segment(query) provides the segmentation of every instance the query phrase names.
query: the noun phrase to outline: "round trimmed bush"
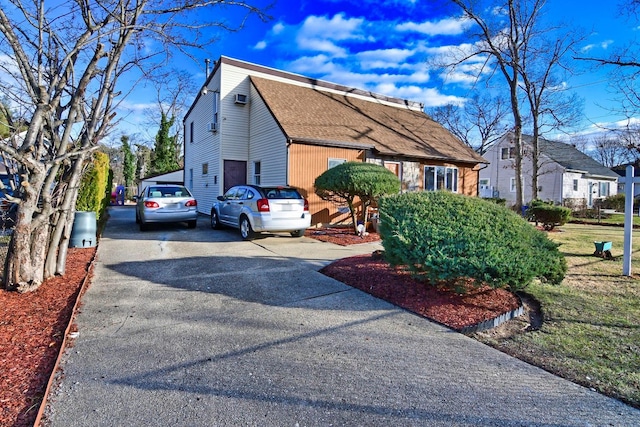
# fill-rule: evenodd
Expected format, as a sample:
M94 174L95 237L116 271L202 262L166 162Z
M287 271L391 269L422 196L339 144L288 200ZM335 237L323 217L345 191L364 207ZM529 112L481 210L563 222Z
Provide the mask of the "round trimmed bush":
M561 283L566 272L566 262L556 243L548 239L546 235L506 208L477 198L442 191L409 193L387 196L379 200L380 230L387 261L393 265L405 266L422 280L433 282L445 281L455 283L458 279L471 278L488 284L493 287L509 287L514 291L525 287L535 278L555 284Z

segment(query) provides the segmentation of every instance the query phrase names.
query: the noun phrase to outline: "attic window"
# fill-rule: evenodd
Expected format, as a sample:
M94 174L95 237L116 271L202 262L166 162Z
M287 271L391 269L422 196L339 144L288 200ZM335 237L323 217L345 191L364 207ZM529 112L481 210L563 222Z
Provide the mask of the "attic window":
M239 94L235 94L235 98L234 102L237 104L243 105L247 104L247 102L248 98L246 94L241 94L237 93Z
M515 147L505 147L501 149L501 159L504 160L511 159L515 159L515 155L516 151L515 152Z

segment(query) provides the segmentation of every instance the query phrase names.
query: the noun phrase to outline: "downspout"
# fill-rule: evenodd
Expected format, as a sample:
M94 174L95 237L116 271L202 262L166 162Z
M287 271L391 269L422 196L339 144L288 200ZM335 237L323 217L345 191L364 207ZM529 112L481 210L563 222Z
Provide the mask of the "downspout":
M289 177L289 173L290 167L289 162L290 156L289 151L290 147L292 144L292 140L289 136L286 139L286 149L285 158L286 156L285 181L287 186L291 185L290 182Z

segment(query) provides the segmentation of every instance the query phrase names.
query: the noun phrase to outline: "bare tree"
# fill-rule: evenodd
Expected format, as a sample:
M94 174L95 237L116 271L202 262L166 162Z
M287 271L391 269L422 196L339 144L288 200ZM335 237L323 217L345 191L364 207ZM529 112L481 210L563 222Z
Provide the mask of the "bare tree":
M0 85L0 93L25 112L28 126L25 132L0 143L0 151L18 163L21 177L19 208L5 267L4 286L9 289L29 290L38 286L46 277L64 273L67 249L80 179L88 156L113 127L118 104L136 84L118 85L123 76L146 78L152 70L162 67L174 52L188 53L211 42L210 28L229 30L242 27L248 15L253 14L264 20L264 13L243 1L205 0L185 0L178 2L167 0L97 0L92 2L62 1L49 6L42 1L27 3L20 0L7 0L0 10L0 70L4 75ZM245 10L244 19L235 23L225 22L223 9L227 6Z
M532 164L532 174L531 181L532 199L538 199L538 180L541 168L539 140L546 131L562 128L578 121L581 110L581 102L576 95L568 94L563 88L561 74L569 69L565 62L574 48L582 39L573 32L561 31L551 26L545 26L525 41L521 57L520 72L522 79L521 87L527 100L530 112L532 136L530 153ZM552 38L557 35L556 40Z
M523 113L519 96L521 77L521 67L522 55L527 43L537 34L536 25L544 4L544 0L508 0L493 2L479 2L472 0L450 0L455 4L460 7L466 18L471 20L475 25L473 35L478 41L470 52L463 52L457 60L450 64L448 68L455 68L464 64L471 58L486 58L485 66L493 67L491 75L496 73L503 76L508 86L509 100L513 122L513 128L515 155L514 165L515 169L516 203L517 209L523 205L522 161L523 152L522 147Z
M576 56L575 59L589 62L595 64L599 67L606 67L610 69L610 80L613 91L619 97L620 107L617 112L623 113L630 118L640 113L640 87L638 83L640 76L640 64L638 46L637 42L631 42L627 45L616 49L607 57L596 57ZM622 0L619 5L618 10L620 16L624 16L636 25L640 20L640 0Z
M429 114L462 141L481 155L485 153L489 145L503 135L508 130L504 120L508 114L508 106L504 99L497 97L480 96L476 94L466 101L463 107L452 104L430 109Z
M628 149L624 140L616 136L615 133L610 134L602 134L597 136L592 139L592 145L594 149L594 155L595 159L605 166L609 168L620 165L621 164L628 160L629 149Z

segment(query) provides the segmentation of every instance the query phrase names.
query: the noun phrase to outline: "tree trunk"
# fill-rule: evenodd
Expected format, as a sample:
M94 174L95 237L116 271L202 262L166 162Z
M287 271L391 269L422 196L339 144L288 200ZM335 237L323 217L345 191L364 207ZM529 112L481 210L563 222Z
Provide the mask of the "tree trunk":
M36 223L32 221L38 200L28 196L19 206L15 227L11 239L5 265L4 286L7 290L16 290L23 292L37 289L44 279L44 264L49 232L49 221Z
M51 277L56 274L63 275L65 271L67 251L75 215L75 204L84 166L84 160L87 155L80 155L74 162L64 194L64 198L61 205L58 209L60 217L59 217L52 234L46 261L44 278Z

